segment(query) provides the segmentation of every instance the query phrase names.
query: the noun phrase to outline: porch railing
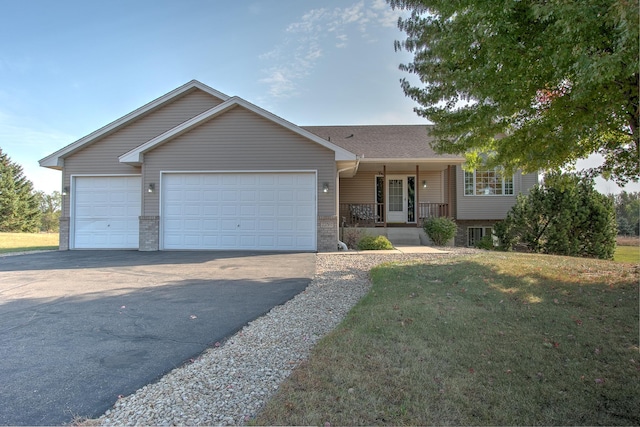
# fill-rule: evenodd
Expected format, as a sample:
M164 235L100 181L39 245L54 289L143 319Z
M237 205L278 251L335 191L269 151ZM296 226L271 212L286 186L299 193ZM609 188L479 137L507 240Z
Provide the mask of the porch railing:
M384 213L385 211L383 203L374 203L354 204L340 203L340 219L345 225L350 226L356 225L373 227L384 223Z
M384 225L385 204L381 203L362 203L358 204L346 203L340 203L340 217L341 223L347 226L375 227ZM448 203L419 203L418 208L419 226L424 219L432 217L444 217L449 216Z
M449 216L449 211L447 203L424 203L420 202L419 205L419 214L418 216L421 221L428 218L435 217L445 217Z

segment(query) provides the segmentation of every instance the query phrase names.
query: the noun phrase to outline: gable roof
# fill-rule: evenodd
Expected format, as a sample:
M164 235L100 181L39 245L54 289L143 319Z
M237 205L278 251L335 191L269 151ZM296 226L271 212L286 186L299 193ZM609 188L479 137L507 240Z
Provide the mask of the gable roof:
M341 147L358 155L363 162L395 159L400 160L414 160L445 161L458 160L463 161L464 157L448 154L439 154L434 151L430 144L434 139L429 133L430 125L348 125L344 126L303 126L303 128Z
M430 142L435 139L429 134L429 125L359 125L337 126L298 126L239 97L230 97L196 80L192 80L126 115L55 152L39 161L40 166L61 170L64 165L64 158L105 136L118 130L140 117L165 105L186 93L195 89L199 89L221 100L221 104L213 107L133 149L119 157L120 162L139 166L143 161L144 154L156 147L231 109L239 106L247 109L303 137L334 151L336 161L378 162L383 161L399 162L403 160L460 163L464 161L463 157L447 154L438 154L431 147Z
M334 151L336 161L346 160L347 161L356 161L356 155L348 150L322 138L259 107L239 97L234 96L228 99L224 102L192 118L120 156L119 162L134 165L138 165L143 163L143 155L158 146L233 108L240 106L253 112L264 118L284 127L294 132L303 137Z
M185 93L195 89L199 89L223 101L229 100L229 96L210 87L196 80L191 81L150 102L126 115L116 120L44 158L39 161L40 166L55 169L62 169L63 165L63 158L70 154L117 130L141 116L166 104Z

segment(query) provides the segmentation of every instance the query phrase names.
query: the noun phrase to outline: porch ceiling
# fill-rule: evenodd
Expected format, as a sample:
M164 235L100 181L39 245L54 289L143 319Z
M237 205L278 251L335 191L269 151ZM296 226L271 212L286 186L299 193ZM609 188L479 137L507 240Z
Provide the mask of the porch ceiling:
M461 164L462 161L458 162L453 159L448 159L445 161L420 161L422 160L414 161L387 162L383 161L378 162L366 161L361 161L358 170L367 172L374 171L382 173L383 169L385 165L387 173L410 171L415 171L417 164L421 172L422 171L441 171L446 170L449 165L454 165Z

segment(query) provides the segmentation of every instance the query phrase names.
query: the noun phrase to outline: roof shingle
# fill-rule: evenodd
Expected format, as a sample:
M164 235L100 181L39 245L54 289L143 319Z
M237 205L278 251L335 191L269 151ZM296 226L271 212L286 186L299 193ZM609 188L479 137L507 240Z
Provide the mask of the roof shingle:
M430 126L424 125L345 125L343 126L301 126L302 128L323 138L353 153L366 159L427 159L460 158L460 156L445 154L438 154L432 149L430 144L434 139L429 133Z

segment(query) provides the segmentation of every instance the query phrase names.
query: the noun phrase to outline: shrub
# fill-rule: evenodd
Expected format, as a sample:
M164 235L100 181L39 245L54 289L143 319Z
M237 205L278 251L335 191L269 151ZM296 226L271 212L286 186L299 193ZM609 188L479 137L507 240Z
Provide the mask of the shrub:
M475 243L475 247L479 249L487 250L491 250L495 249L493 239L493 237L489 235L486 235L479 240Z
M423 228L425 232L436 246L443 246L457 234L457 225L451 218L441 217L427 218L423 223Z
M615 248L617 231L614 207L612 200L596 191L592 180L569 174L552 173L545 178L545 186L535 186L527 196L519 195L515 204L504 221L495 226L494 230L502 245L507 250L521 246L531 251L559 255L594 257L604 259L612 259Z
M353 249L357 249L359 240L363 237L363 230L359 228L355 227L347 227L349 228L344 228L343 233L343 239L342 241L346 244L348 248Z
M386 250L393 249L391 242L384 236L376 236L366 235L361 238L358 244L358 250Z

